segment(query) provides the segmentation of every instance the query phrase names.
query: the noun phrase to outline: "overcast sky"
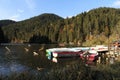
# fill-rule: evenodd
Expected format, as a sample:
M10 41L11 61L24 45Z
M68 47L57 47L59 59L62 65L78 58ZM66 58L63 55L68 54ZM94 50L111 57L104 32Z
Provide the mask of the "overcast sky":
M32 17L37 16L44 13L53 13L58 15L64 18L74 16L81 13L85 11L88 11L95 8L103 7L107 7L120 8L120 0L0 0L0 20L7 19L16 20L14 21L19 21L31 18Z

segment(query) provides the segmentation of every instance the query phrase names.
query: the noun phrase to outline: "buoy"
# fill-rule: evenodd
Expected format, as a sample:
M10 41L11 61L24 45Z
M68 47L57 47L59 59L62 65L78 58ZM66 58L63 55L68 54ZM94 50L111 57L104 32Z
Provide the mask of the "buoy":
M37 67L37 69L38 71L44 69L42 68Z
M38 50L40 51L44 49L45 48L43 47Z
M30 43L29 45L28 43L28 47L31 47Z
M5 49L6 48L8 52L12 52L11 51L6 45Z
M28 48L24 48L27 53L29 50Z
M37 52L33 52L33 55L36 56L39 54Z

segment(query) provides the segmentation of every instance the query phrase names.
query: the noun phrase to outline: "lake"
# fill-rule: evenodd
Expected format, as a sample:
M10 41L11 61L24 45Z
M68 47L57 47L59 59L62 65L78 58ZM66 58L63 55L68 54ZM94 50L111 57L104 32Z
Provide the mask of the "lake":
M60 59L58 63L55 63L50 60L46 57L46 53L45 50L49 48L51 48L60 47L56 44L46 44L48 45L44 44L1 44L0 47L0 75L10 75L12 73L19 73L27 71L32 72L30 73L36 72L40 70L42 71L42 70L46 71L57 66L61 66L66 65L77 59L77 58Z

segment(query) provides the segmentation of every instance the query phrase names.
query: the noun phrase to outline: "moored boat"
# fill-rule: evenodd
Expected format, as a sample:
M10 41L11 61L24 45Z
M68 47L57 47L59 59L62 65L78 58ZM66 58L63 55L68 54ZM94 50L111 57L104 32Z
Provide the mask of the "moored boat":
M86 64L91 64L98 60L98 52L94 50L90 50L86 52L85 52L82 54L80 54L80 58L84 61L85 61Z
M90 62L94 62L97 58L99 56L99 52L101 55L101 53L105 53L108 52L108 47L107 47L103 45L98 45L94 47L80 47L66 48L54 48L46 49L46 54L47 52L46 56L47 54L48 59L50 59L50 60L54 58L62 58L75 57L79 57L84 60L85 59Z
M47 56L56 57L74 57L79 56L79 53L80 55L83 51L81 49L69 48L51 48L53 49L48 49L46 50L47 54Z

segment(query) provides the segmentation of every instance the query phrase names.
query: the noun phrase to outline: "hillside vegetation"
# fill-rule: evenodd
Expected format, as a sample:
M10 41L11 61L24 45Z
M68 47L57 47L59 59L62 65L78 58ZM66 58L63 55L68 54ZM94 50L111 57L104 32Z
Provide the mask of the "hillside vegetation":
M6 42L7 39L5 37L1 28L3 26L7 26L7 25L15 23L15 21L9 20L0 20L0 43L2 43Z
M105 8L99 8L91 10L88 12L84 12L75 16L74 16L71 18L67 18L65 19L61 17L54 14L47 14L49 13L42 14L38 16L22 21L12 24L6 26L2 26L2 30L4 34L4 38L5 36L7 40L7 42L20 43L28 42L33 43L60 43L85 45L100 44L107 44L109 39L111 41L118 39L119 39L120 21L120 9L111 8L107 8L103 7Z

